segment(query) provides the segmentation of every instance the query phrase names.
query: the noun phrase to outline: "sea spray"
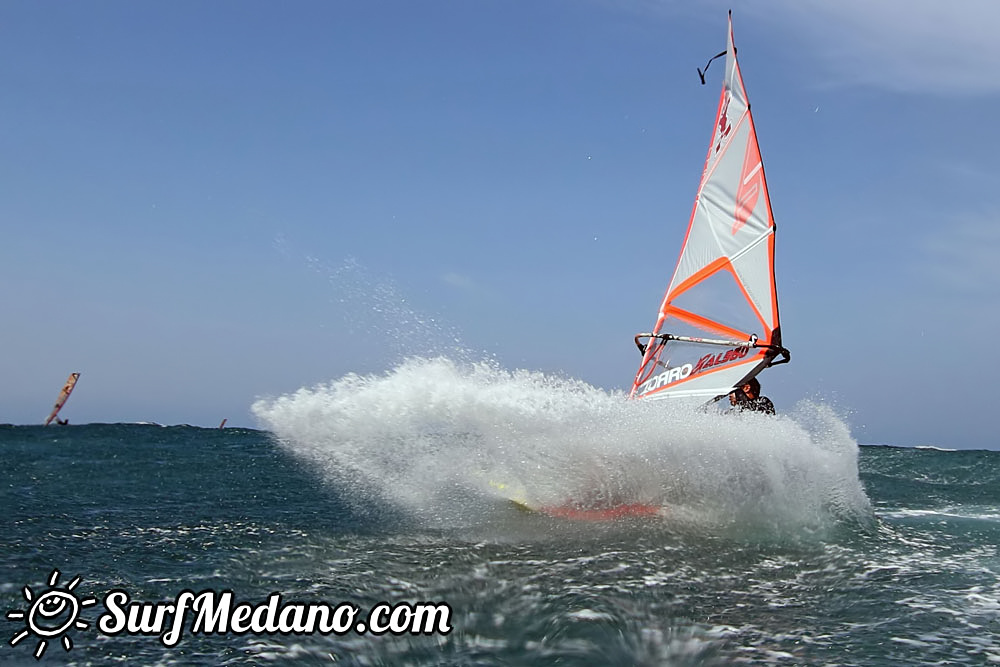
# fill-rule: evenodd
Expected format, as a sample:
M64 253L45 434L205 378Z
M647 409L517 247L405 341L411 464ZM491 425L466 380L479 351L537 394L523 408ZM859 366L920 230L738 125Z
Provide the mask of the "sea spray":
M438 316L424 312L412 305L404 289L400 288L391 275L371 270L356 258L348 257L337 263L330 263L312 255L305 255L302 259L309 270L324 279L331 289L331 299L339 324L352 339L368 341L383 361L387 356L394 363L414 355L432 357L442 353L452 358L466 360L484 355L467 348L458 329ZM281 239L279 246L283 255L295 256L285 239Z
M667 520L726 530L816 530L844 521L866 521L872 512L857 475L857 446L844 423L824 404L802 402L791 415L774 418L755 414L728 415L675 401L627 401L621 393L603 391L578 380L531 371L503 369L493 362L462 363L443 357L411 358L382 375L348 375L329 383L253 404L254 415L292 452L316 465L330 483L350 487L362 503L377 497L430 524L476 522L514 496L536 505L636 502L660 504L668 508Z

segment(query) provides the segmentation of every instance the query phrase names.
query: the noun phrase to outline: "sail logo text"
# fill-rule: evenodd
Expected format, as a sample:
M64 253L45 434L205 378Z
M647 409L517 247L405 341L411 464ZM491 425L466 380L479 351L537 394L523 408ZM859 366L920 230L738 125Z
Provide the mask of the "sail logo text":
M762 162L756 146L756 140L748 142L743 164L741 177L736 195L736 205L733 224L731 232L734 235L746 224L751 217L760 195L764 189Z
M722 143L726 140L732 129L731 123L728 117L728 109L732 96L731 91L725 90L725 102L720 108L718 121L716 131L715 152L718 153L722 148Z
M640 386L638 393L641 395L660 388L666 385L686 378L692 374L693 370L693 366L689 363L681 366L670 368L658 375L648 380Z
M748 351L748 347L739 347L728 350L724 353L710 354L704 356L699 359L692 372L693 373L698 373L702 371L715 366L724 364L746 357Z

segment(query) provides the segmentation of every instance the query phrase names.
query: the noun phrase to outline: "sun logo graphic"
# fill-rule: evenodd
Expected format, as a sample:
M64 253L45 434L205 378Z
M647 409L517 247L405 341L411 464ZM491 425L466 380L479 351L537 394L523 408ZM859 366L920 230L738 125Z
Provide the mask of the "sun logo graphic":
M70 651L73 646L72 640L67 633L71 628L84 629L88 628L88 622L78 619L82 608L96 604L97 600L93 598L80 598L72 591L80 583L81 577L77 576L62 589L57 587L60 574L55 568L48 579L48 589L36 596L28 585L21 589L29 607L25 610L12 610L7 613L7 620L25 620L25 628L13 636L10 642L12 647L31 635L39 638L34 655L37 661L42 658L49 641L60 638L65 651Z

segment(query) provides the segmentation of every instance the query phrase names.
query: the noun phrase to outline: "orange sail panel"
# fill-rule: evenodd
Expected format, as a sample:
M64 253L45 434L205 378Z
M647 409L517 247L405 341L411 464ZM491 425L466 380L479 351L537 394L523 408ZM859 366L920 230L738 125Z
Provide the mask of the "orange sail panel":
M46 419L44 423L46 426L55 419L72 392L80 376L80 373L71 373L68 378L64 386L60 392L53 408L51 412Z
M756 133L736 55L730 17L724 81L705 165L679 258L651 333L637 336L649 338L629 396L633 398L679 396L720 396L761 371L782 351L774 273L774 221Z

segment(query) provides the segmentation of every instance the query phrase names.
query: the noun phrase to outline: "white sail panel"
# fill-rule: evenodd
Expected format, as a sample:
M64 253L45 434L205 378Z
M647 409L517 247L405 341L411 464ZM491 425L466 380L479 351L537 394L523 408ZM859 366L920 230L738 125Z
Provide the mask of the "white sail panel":
M685 288L685 284L714 262L721 259L732 260L773 232L773 225L763 179L763 168L755 142L750 114L746 112L739 125L714 161L714 167L707 171L698 195L687 238L667 293L668 298ZM770 275L753 292L763 292L762 287L770 283Z

